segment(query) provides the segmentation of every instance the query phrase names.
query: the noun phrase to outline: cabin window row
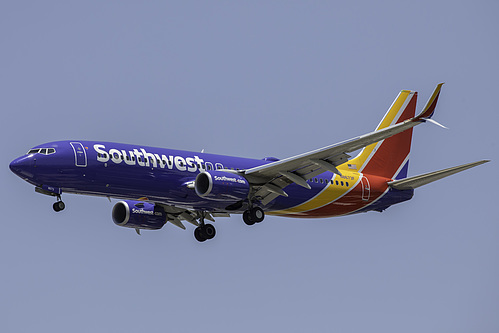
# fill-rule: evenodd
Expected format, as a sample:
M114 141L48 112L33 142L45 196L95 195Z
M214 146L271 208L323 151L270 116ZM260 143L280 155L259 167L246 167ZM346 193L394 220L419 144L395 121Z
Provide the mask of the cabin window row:
M336 180L330 180L319 178L312 178L308 181L312 183L328 184L340 186L345 186L349 187L349 182L340 181Z

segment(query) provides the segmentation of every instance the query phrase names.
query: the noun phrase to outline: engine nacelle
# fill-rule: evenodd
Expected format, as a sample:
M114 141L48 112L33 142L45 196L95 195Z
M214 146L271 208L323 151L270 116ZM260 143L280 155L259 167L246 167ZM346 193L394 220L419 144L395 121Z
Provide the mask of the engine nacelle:
M195 181L195 190L198 196L211 200L229 202L233 202L246 199L250 190L249 182L243 177L239 175L222 171L212 171L206 172L206 171L198 174Z
M112 216L113 222L117 225L125 227L134 228L154 230L161 229L166 222L166 214L162 208L151 203L140 201L134 201L124 200L115 204L112 211Z

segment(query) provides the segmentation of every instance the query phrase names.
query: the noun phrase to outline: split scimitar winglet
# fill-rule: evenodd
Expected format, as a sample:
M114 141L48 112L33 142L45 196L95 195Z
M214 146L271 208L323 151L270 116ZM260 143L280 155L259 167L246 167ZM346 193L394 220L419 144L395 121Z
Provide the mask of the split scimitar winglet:
M421 118L421 120L427 121L431 123L436 125L445 129L449 129L449 128L445 126L430 118Z

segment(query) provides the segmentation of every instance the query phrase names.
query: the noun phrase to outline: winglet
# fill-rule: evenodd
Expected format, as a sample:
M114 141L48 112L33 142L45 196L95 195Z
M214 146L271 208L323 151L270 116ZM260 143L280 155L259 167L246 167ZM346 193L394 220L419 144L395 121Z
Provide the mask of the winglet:
M433 116L436 106L441 89L441 88L444 83L439 83L436 87L433 93L427 102L422 112L416 117L415 116L415 120L422 120L429 119Z

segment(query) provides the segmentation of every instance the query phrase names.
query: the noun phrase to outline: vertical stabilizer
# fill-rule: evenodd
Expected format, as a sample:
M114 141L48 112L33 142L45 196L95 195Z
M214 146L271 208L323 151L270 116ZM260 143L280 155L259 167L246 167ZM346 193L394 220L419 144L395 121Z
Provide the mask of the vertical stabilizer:
M349 169L356 169L360 172L393 179L405 178L407 176L408 162L411 145L412 135L412 128L409 129L379 142L378 142L365 147L358 156L348 162ZM402 90L390 107L382 120L376 129L376 131L383 129L387 127L404 121L414 117L418 92L406 90Z

